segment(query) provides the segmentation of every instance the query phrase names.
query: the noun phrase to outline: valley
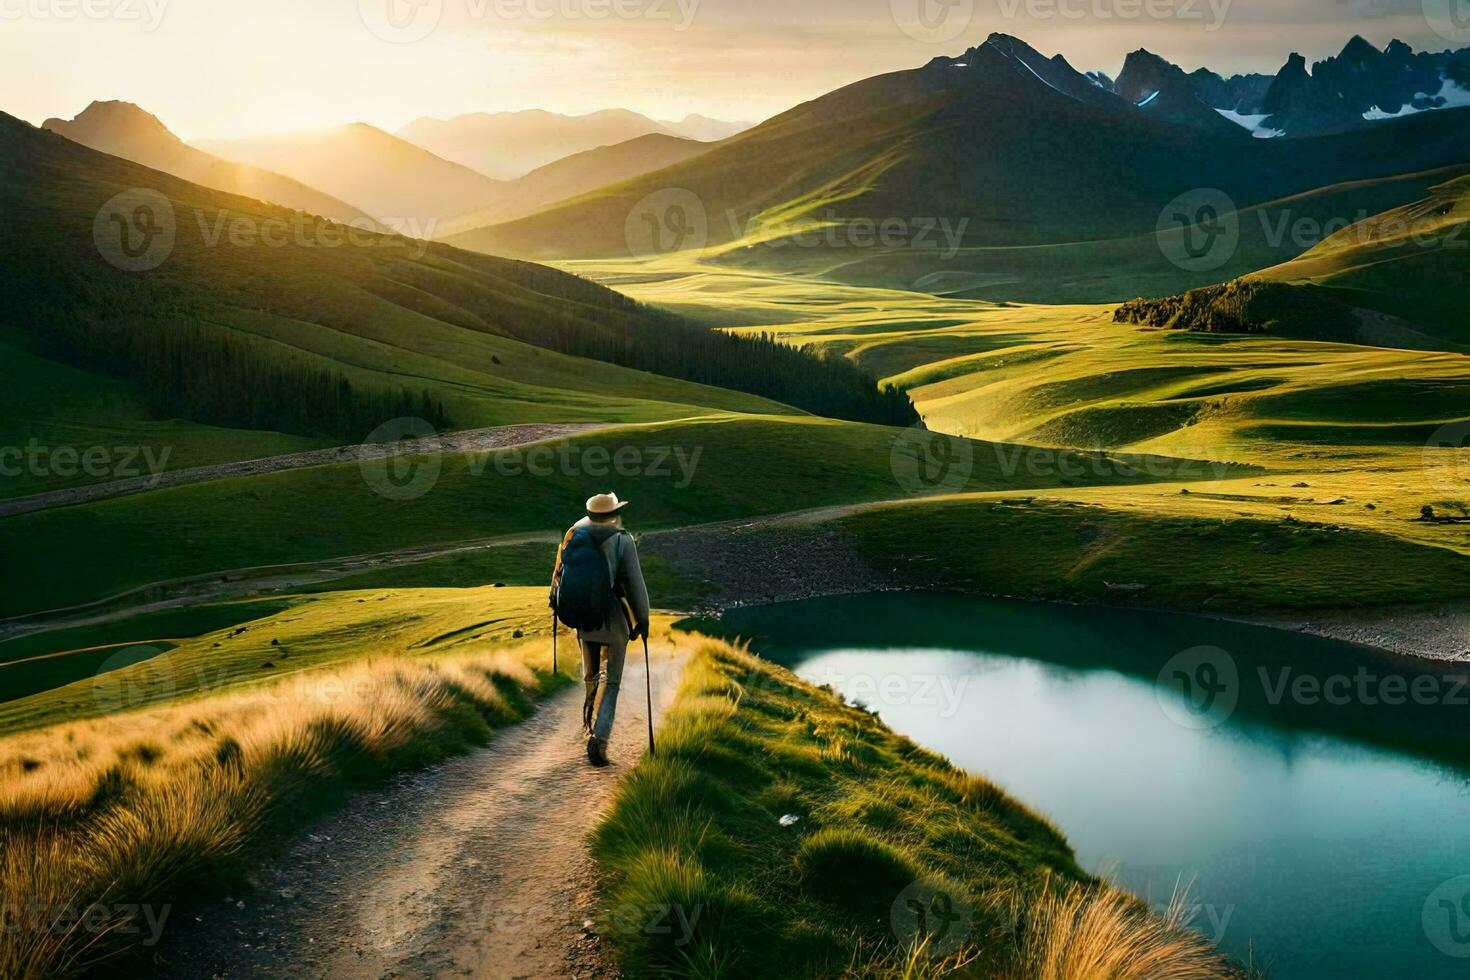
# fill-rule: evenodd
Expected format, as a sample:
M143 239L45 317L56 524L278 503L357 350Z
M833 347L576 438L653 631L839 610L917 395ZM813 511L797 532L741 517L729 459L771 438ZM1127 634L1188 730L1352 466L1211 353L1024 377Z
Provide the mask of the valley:
M0 677L0 886L56 904L104 907L101 934L0 929L0 975L73 975L137 966L172 975L504 971L515 946L546 972L675 976L1174 978L1377 976L1396 962L1437 977L1454 958L1419 913L1470 844L1452 820L1469 761L1450 688L1470 657L1470 334L1467 330L1470 84L1465 54L1353 41L1310 67L1296 54L1274 75L1188 71L1142 48L1113 77L991 31L910 66L848 83L753 125L687 113L479 111L185 142L138 104L113 100L37 126L0 112ZM612 769L582 767L577 645L546 608L552 554L590 492L623 499L654 606L647 700L622 716ZM1327 703L1253 682L1270 671L1436 685L1427 704ZM150 960L109 895L196 912ZM619 921L628 908L703 909L682 941ZM868 690L917 681L974 685L953 711ZM529 928L476 929L475 911L552 892ZM1350 893L1328 938L1302 939L1323 912L1309 896L1336 879ZM349 895L360 887L399 896L402 922ZM1383 847L1348 876L1334 867L1366 839ZM1185 914L1238 910L1233 930ZM927 918L966 915L957 941Z

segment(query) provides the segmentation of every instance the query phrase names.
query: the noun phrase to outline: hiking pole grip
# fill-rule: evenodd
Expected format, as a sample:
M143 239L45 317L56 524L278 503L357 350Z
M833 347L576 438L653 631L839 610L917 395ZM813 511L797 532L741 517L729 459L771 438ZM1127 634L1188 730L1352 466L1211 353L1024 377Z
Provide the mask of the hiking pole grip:
M656 755L654 736L653 709L651 694L651 669L650 665L648 635L645 628L643 643L645 655L645 673L647 694L649 750L650 756Z

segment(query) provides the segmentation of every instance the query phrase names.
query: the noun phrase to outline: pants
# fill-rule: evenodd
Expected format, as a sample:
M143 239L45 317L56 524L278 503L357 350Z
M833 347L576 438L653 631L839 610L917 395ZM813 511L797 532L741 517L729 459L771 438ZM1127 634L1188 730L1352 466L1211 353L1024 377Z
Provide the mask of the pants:
M626 655L626 641L609 643L582 640L580 644L582 655L585 695L583 714L584 726L605 744L609 738L613 725Z

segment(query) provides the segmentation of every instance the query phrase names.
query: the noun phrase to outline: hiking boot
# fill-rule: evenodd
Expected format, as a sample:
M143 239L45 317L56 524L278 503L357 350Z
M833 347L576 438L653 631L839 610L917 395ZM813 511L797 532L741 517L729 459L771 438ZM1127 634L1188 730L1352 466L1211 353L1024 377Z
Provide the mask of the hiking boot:
M593 766L602 767L608 764L605 745L602 740L594 735L588 735L586 742L586 749L588 760Z

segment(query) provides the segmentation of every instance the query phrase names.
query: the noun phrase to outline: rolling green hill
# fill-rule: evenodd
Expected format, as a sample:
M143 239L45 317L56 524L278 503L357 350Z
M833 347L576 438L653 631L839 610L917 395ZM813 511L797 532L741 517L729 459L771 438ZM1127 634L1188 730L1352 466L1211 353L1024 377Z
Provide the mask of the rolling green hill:
M153 417L356 442L386 418L411 414L461 428L535 421L644 421L723 411L787 414L794 410L758 394L779 394L814 410L903 421L907 400L875 391L871 381L843 361L822 361L770 343L751 343L677 321L595 284L547 268L356 229L187 183L4 117L0 122L0 203L9 219L0 230L1 282L9 301L0 317L8 346L136 385ZM119 226L131 244L158 243L156 267L127 271L134 257L120 249ZM46 417L33 403L32 421Z
M1222 285L1197 289L1178 296L1136 301L1119 309L1118 320L1158 327L1222 333L1263 333L1382 346L1466 351L1470 346L1470 228L1470 175L1454 167L1443 182L1435 182L1424 197L1355 223L1335 233L1299 257Z
M583 151L538 168L513 181L504 184L499 200L490 205L439 223L432 237L447 239L464 232L530 215L558 202L674 165L708 151L709 144L659 133L651 133L617 144Z
M1380 214L1342 230L1295 260L1259 272L1253 279L1315 285L1346 304L1378 310L1396 316L1451 344L1470 345L1470 175L1461 175L1436 185L1424 198Z
M898 255L920 254L908 282L945 269L944 244L966 249L1047 246L1152 235L1168 202L1203 188L1217 189L1242 209L1355 181L1377 181L1463 163L1470 111L1453 110L1408 118L1360 132L1286 141L1254 140L1244 133L1208 133L1112 104L1079 97L1040 77L1016 52L1021 42L997 36L958 59L939 58L923 68L870 78L798 107L692 160L582 197L528 218L455 236L453 243L480 250L545 259L629 257L631 236L648 220L668 225L648 252L677 250L750 268L809 271L886 251L872 245L873 223L900 221ZM951 241L931 235L929 248L913 243L932 221L957 232ZM1074 264L1098 270L1117 258L1115 250ZM869 246L856 242L863 221Z

